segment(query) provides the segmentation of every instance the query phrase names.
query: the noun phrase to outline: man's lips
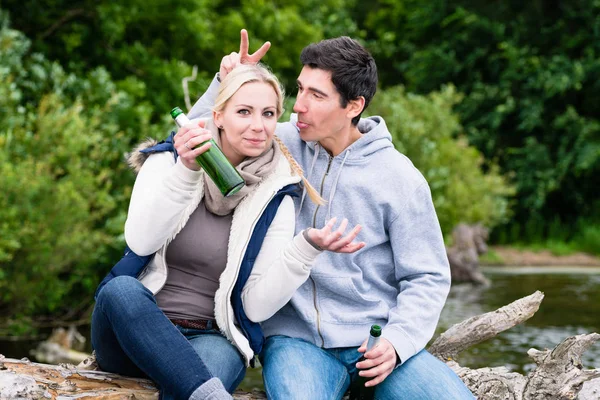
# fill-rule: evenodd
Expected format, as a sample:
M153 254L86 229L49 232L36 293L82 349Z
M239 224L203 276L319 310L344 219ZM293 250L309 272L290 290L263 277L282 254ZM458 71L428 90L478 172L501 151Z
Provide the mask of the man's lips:
M304 129L308 127L309 125L309 124L299 121L298 120L296 124L299 129Z

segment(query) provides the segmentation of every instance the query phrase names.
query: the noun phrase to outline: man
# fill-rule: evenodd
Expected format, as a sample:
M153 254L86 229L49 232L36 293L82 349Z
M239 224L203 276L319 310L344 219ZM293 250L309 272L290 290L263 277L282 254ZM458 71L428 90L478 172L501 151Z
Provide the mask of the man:
M347 254L325 252L319 255L307 280L284 307L262 325L267 340L261 358L267 396L274 399L340 399L358 375L368 378L366 386L376 386L375 397L381 399L464 399L473 397L461 380L444 364L423 350L433 334L450 287L450 272L441 232L427 182L407 158L395 150L385 123L381 117L360 118L375 93L378 79L375 60L359 43L347 37L338 37L307 46L299 56L303 67L297 80L298 92L290 122L279 124L276 132L302 167L308 179L328 202L322 207L300 198L296 200L297 212L296 231L321 226L335 216L350 216L362 226L361 237L364 243L347 243ZM257 62L268 49L268 42L253 55L249 55L247 33L243 30L240 51L224 57L219 74L225 74L239 63ZM379 346L364 354L366 360L359 361L365 350L369 327L376 323L384 328ZM211 100L211 87L189 113L193 117L204 111ZM346 220L337 232L342 237Z

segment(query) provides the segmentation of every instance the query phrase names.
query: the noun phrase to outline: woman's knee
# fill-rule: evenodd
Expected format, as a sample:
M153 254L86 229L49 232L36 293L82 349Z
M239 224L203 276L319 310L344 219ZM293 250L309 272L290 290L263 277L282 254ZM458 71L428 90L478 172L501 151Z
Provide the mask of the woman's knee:
M152 296L150 292L135 278L130 276L117 276L106 283L99 293L96 302L103 309L112 308L116 307L120 309L129 309L136 304L136 300L140 298L140 296ZM122 307L126 305L128 307Z

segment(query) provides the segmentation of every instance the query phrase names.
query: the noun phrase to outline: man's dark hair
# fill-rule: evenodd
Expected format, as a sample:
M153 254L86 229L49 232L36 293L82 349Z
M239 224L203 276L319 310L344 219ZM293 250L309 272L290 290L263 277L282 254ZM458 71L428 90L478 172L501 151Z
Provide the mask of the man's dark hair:
M324 70L331 72L332 81L341 97L341 105L344 109L349 102L363 96L365 100L363 111L367 108L376 91L378 79L376 63L371 55L359 42L346 36L330 39L308 45L301 52L300 59L303 65ZM362 113L352 119L352 124L356 126Z

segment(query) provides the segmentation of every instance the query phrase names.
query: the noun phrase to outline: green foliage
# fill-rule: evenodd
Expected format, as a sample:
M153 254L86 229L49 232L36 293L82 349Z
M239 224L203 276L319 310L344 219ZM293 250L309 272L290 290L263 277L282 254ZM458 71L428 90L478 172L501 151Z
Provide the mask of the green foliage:
M300 51L307 43L320 40L326 34L334 35L356 31L356 26L344 10L346 2L342 0L308 1L301 3L290 1L236 1L180 0L176 4L163 0L131 0L126 3L103 0L99 1L79 0L44 0L28 6L33 12L22 13L23 3L15 0L5 0L2 7L11 11L12 26L32 38L32 48L64 66L68 71L81 74L102 65L116 81L133 80L143 83L144 87L140 95L150 100L154 110L153 120L182 101L183 95L181 79L191 74L193 64L198 66L198 79L188 85L193 99L203 91L218 69L222 56L239 49L239 33L242 28L249 29L251 52L268 39L273 45L265 60L277 73L290 90L294 86L299 67L298 62Z
M443 231L448 235L454 226L461 222L477 223L482 222L490 228L509 219L509 197L514 194L514 190L499 173L496 165L490 163L486 164L487 173L482 172L483 158L478 150L468 144L466 140L460 136L462 128L456 115L452 111L452 106L462 99L453 86L446 86L439 92L434 92L426 96L407 94L402 86L388 88L377 94L368 109L369 113L384 116L389 130L392 134L395 147L401 152L408 156L429 182L434 202Z
M563 225L571 225L578 217L594 215L597 196L597 176L600 171L600 81L600 24L598 18L600 3L596 0L578 0L567 2L492 2L465 0L419 2L410 0L400 2L384 0L368 5L357 17L368 33L367 41L380 66L384 86L404 83L410 92L427 93L451 81L466 97L455 105L470 143L478 148L487 160L495 160L503 171L511 174L517 190L514 223L524 226L542 223L537 229L546 233L546 223L558 215ZM537 222L528 222L533 216Z
M49 62L41 54L27 54L29 42L21 33L10 29L5 22L0 30L0 75L0 111L0 187L2 191L0 198L0 309L5 317L54 313L58 315L83 301L89 303L98 280L107 272L107 265L123 247L122 226L133 177L123 162L123 153L144 136L157 136L167 128L150 127L150 107L143 103L136 104L134 97L119 90L101 67L80 78L66 73L58 64Z

